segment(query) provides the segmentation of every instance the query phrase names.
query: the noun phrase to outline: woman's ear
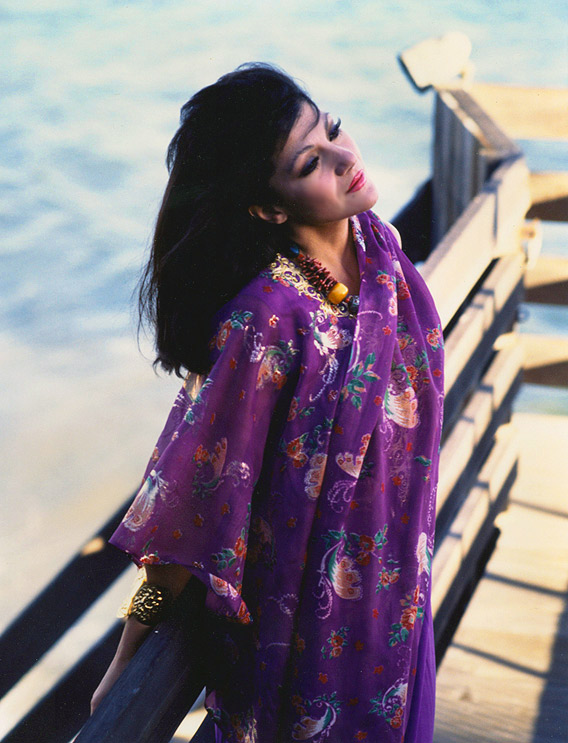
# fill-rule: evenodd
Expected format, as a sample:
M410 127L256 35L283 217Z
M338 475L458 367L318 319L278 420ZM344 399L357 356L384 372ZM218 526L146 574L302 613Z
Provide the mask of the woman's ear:
M269 206L252 205L248 209L250 215L254 218L262 219L273 224L282 224L287 221L288 217L287 213L282 208L275 206Z

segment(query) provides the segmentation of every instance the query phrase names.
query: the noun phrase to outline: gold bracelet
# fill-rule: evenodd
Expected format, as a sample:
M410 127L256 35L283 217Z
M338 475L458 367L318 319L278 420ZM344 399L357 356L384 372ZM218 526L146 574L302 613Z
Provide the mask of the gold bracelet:
M173 601L172 593L168 589L154 585L149 585L145 581L136 592L132 599L128 612L128 616L133 616L141 623L149 626L153 626L160 622L166 615Z

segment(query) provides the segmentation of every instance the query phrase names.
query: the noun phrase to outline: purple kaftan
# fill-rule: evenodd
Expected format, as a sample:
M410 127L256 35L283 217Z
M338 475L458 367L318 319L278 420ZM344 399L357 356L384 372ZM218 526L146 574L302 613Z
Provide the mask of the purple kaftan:
M142 563L182 563L208 586L207 605L215 614L233 618L217 620L211 657L212 688L206 702L228 742L271 743L276 741L426 743L432 740L435 678L430 598L438 454L441 424L443 349L439 319L426 286L386 225L369 211L352 220L361 276L360 307L357 318L323 300L294 263L281 256L220 311L212 344L212 368L195 400L182 388L151 459L142 488L111 541Z

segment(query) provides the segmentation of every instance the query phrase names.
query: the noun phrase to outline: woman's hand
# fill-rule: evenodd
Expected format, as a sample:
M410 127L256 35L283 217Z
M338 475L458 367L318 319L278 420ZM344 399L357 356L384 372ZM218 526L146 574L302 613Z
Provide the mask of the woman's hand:
M114 657L105 674L95 691L91 700L91 715L93 713L125 669L152 628L141 623L133 616L129 616L126 620L121 638ZM187 569L179 565L155 565L146 567L146 574L148 583L169 589L173 596L177 597L187 583L191 574Z
M91 714L92 714L125 669L148 634L151 628L138 622L134 617L130 616L126 620L121 638L114 657L105 674L95 691L91 700Z

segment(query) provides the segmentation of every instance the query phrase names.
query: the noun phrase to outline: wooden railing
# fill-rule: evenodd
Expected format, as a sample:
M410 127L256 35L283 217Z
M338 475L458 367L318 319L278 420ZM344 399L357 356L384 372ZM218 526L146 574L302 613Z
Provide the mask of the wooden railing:
M512 400L520 382L522 359L513 330L522 290L524 255L522 247L523 218L529 206L528 172L522 155L463 89L445 89L436 93L433 178L419 190L415 199L393 220L413 247L409 254L415 260L426 258L421 270L435 298L442 320L446 343L446 397L437 512L437 544L433 567L434 583L432 599L438 657L442 655L495 537L494 518L504 506L516 472L518 453L509 420ZM203 590L197 581L190 581L171 618L152 632L119 681L77 736L77 743L167 743L203 687L201 638L208 626L202 612ZM126 503L91 542L99 547L79 554L0 639L0 658L3 667L2 694L12 687L128 565L125 556L104 544L126 508ZM67 743L87 719L89 698L111 657L120 629L117 624L4 739L4 743L26 743L33 740ZM192 741L207 743L213 740L212 723L207 719Z

